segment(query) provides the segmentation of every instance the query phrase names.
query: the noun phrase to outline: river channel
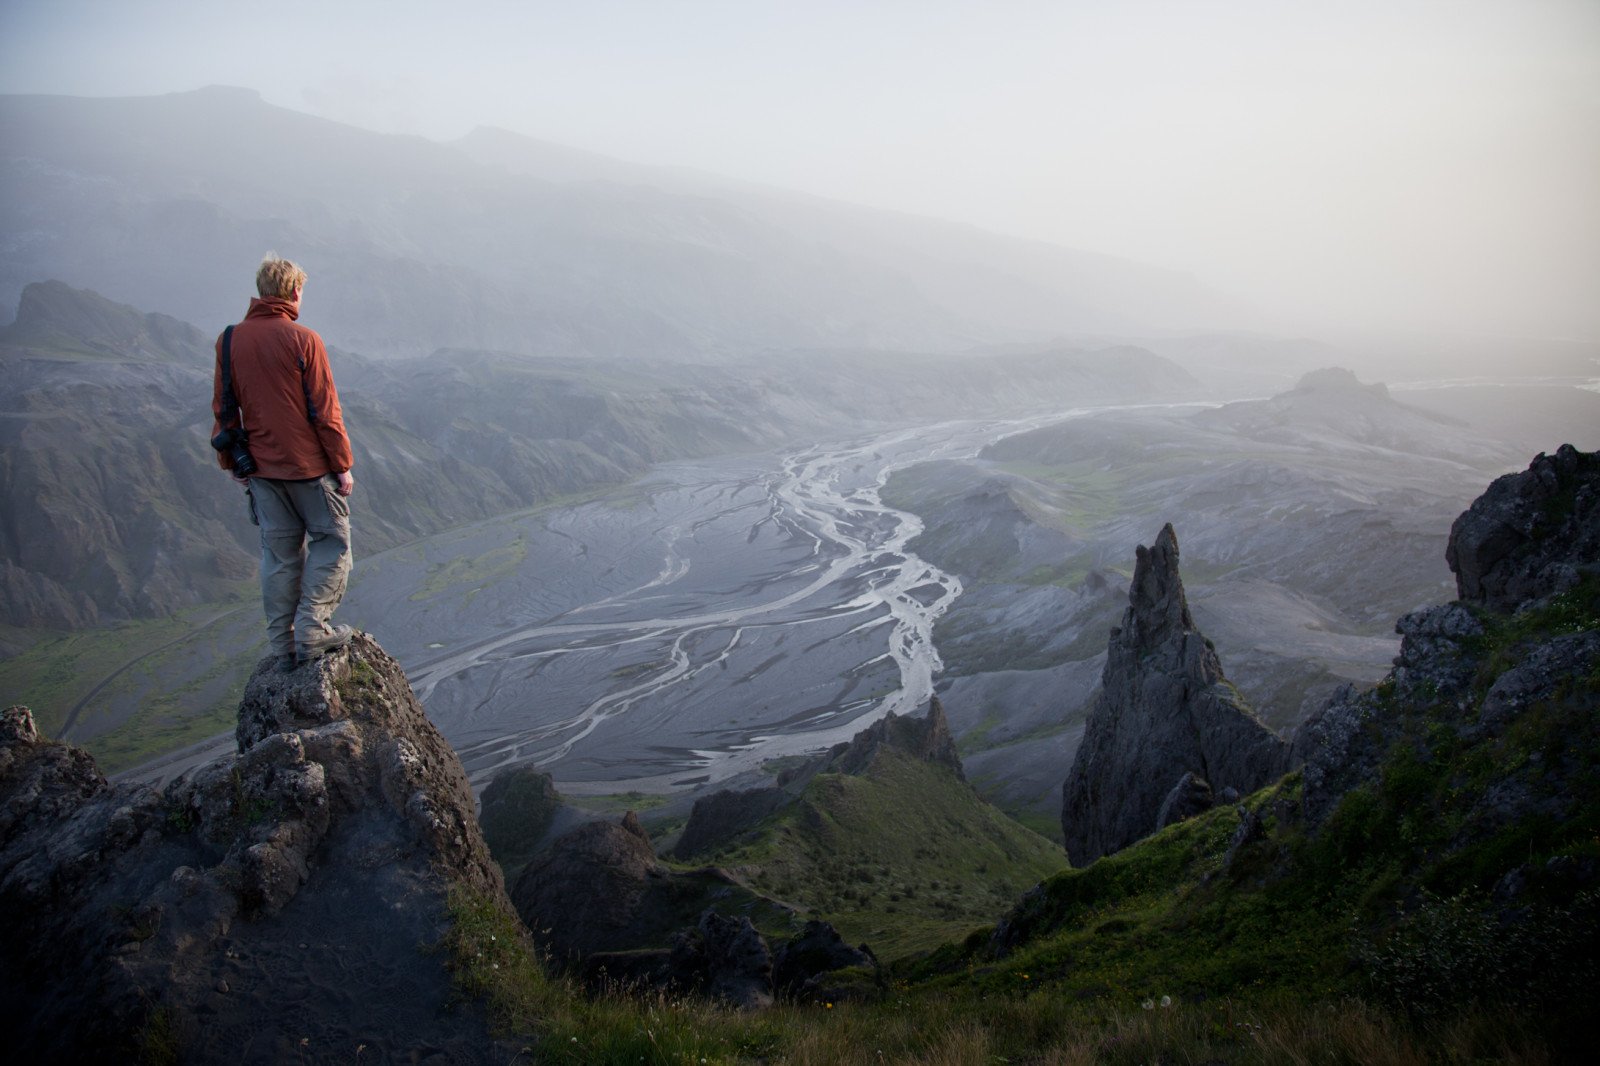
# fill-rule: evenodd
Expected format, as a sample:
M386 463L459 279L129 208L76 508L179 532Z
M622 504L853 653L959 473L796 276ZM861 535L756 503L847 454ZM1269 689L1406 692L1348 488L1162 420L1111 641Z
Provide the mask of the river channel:
M927 704L941 663L932 639L933 624L961 591L960 580L907 550L922 528L917 516L884 505L879 493L892 471L919 461L974 455L984 444L1032 423L961 422L894 431L781 454L665 464L635 485L582 505L491 520L370 561L341 613L373 632L403 663L428 712L458 751L476 787L507 765L527 763L549 770L569 794L678 790L726 780L777 756L812 751L844 740L886 713L915 713Z

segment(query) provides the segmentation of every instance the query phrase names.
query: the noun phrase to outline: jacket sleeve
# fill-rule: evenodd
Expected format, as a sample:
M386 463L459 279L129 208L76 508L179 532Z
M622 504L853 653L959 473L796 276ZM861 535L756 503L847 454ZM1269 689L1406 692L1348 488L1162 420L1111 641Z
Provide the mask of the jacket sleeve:
M352 451L342 417L342 412L323 341L314 333L310 333L311 348L306 361L303 381L308 417L326 456L330 469L335 473L349 471L353 464Z
M215 344L214 382L212 408L214 417L213 426L208 443L222 430L221 417L223 406L223 391L221 365L221 339L220 334ZM224 470L232 470L231 455L226 451L212 450L220 467Z

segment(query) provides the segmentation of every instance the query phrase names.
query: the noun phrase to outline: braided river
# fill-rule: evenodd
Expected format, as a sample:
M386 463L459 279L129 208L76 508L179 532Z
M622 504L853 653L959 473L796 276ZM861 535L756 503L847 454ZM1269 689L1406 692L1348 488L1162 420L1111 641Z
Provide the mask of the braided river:
M665 464L640 483L577 506L495 519L378 559L368 569L343 612L374 631L405 664L413 686L479 786L506 765L528 763L550 770L566 792L667 791L725 780L776 756L815 750L844 740L886 713L916 713L928 702L940 664L932 626L962 589L959 579L917 557L906 545L923 530L917 517L884 504L879 493L892 471L915 462L968 455L1022 424L989 422L920 427L772 456ZM456 566L457 576L422 597L411 591L419 563L448 578L452 559L480 559L479 568Z

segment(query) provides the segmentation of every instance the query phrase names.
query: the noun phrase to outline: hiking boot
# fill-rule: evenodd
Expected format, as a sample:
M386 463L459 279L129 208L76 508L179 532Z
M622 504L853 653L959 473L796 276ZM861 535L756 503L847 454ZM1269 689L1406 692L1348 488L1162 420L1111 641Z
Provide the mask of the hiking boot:
M327 628L324 633L297 643L296 650L298 660L301 664L317 659L329 652L345 646L353 638L354 630L349 625L340 625L335 627Z

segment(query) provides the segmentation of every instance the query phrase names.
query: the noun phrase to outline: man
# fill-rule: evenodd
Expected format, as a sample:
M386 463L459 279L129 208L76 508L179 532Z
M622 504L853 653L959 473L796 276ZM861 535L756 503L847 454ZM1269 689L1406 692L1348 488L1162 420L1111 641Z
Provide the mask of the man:
M219 462L246 490L252 522L260 528L262 549L261 584L270 650L285 668L306 662L349 643L352 628L329 623L345 592L351 564L348 498L353 490L352 453L323 342L315 332L297 323L306 275L296 264L268 253L257 272L258 298L252 299L244 320L232 328L228 359L233 406L225 402L224 338L218 337L213 404L215 437L226 429L243 428L254 471L236 471L234 450L218 443Z

